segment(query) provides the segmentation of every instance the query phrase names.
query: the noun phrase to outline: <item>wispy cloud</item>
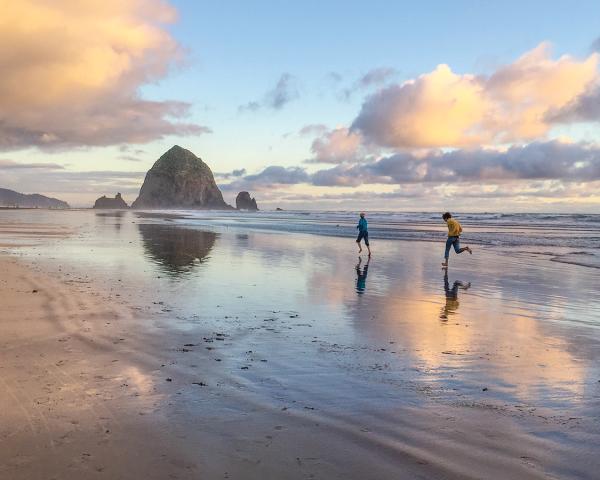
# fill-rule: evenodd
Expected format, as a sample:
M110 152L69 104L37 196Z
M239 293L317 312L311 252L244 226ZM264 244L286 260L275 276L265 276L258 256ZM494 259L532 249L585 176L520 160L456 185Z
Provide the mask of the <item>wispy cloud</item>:
M298 131L298 135L302 137L307 136L322 135L330 129L326 125L322 124L309 124L304 126Z
M0 170L60 170L64 169L64 166L54 163L30 163L16 162L11 160L5 159L0 159Z
M122 160L130 162L138 162L142 161L142 159L131 155L121 155L118 157L121 161Z
M348 100L356 93L367 90L374 87L380 87L386 84L395 78L399 73L397 69L390 67L378 67L370 70L358 78L349 86L343 89L340 93L340 97L345 100Z
M214 177L218 179L225 179L225 180L233 178L238 178L244 176L247 172L245 168L240 168L242 169L235 169L230 172L218 172L214 173Z
M280 110L286 105L299 97L298 82L295 76L288 73L283 73L274 87L265 93L262 99L251 101L238 107L239 112L247 111L254 112L263 108L274 110Z

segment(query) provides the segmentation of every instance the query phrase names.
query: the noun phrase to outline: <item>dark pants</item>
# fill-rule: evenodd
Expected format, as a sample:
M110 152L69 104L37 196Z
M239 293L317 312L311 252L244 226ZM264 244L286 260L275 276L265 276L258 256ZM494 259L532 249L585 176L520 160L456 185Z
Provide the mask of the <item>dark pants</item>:
M453 246L455 251L458 254L462 253L463 249L460 248L460 240L459 236L450 236L447 240L445 250L445 259L448 260L450 251L450 250Z
M360 243L360 241L364 239L365 245L369 247L368 231L360 231L357 238L356 242L359 243Z

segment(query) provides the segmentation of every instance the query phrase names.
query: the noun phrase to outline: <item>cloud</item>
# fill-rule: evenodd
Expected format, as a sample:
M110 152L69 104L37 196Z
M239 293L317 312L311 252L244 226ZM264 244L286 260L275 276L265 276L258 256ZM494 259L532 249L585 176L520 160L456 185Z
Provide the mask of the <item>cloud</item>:
M17 162L10 160L4 159L0 159L0 170L60 170L64 169L64 166L54 163L23 163Z
M594 122L600 121L600 84L599 84L589 91L582 94L565 106L559 109L549 111L546 116L546 120L550 122L561 123Z
M395 68L387 67L380 67L371 70L365 74L358 80L358 84L364 88L366 88L374 85L376 86L384 84L398 74L398 72Z
M308 178L306 172L301 167L296 167L269 166L258 174L250 175L243 178L246 180L252 182L258 182L268 184L289 184L300 183Z
M594 52L599 52L600 54L600 37L599 37L595 39L591 46L591 51Z
M247 172L245 168L240 168L242 169L234 169L234 170L230 172L220 173L218 172L214 174L215 177L221 179L227 179L240 177L245 176Z
M434 191L434 187L424 187L421 185L408 185L391 192L365 191L360 191L354 190L349 192L337 193L329 192L315 195L301 194L296 193L282 196L281 198L286 201L296 201L319 202L325 200L343 201L348 200L358 200L365 201L396 198L402 198L411 199L429 197Z
M338 72L332 71L327 74L326 79L335 84L340 83L343 79L343 75Z
M545 136L552 125L547 112L560 110L588 91L598 80L598 54L594 53L581 61L565 55L553 61L547 44L541 44L512 63L500 68L490 76L478 76L470 74L456 74L446 65L440 65L433 71L406 82L385 88L367 98L352 125L352 130L361 132L367 141L383 147L398 148L461 147L529 141Z
M304 136L321 135L329 130L327 126L323 124L309 124L301 128L298 133L299 136Z
M139 162L143 160L139 158L131 155L120 155L118 158L125 161L135 162Z
M351 132L346 128L341 127L331 130L326 130L312 142L311 149L313 156L311 159L306 160L306 163L331 163L335 164L356 161L360 158L364 158L365 154L361 135L357 132Z
M92 0L84 2L69 0L29 0L5 3L0 20L0 63L3 68L0 77L0 149L18 149L27 147L56 148L148 142L169 135L195 135L209 132L206 127L183 121L189 112L190 104L174 101L149 101L141 97L140 87L149 82L154 82L165 76L173 64L182 59L182 50L164 26L176 20L176 11L164 0Z
M262 104L256 101L251 101L247 103L238 107L239 112L248 111L253 112L257 111L261 108Z
M272 188L277 186L304 183L309 182L309 176L303 168L297 167L269 166L258 174L248 175L236 181L221 186L221 190L232 191Z
M364 183L373 183L368 181L362 174L361 167L340 165L335 167L318 171L311 175L311 183L316 186L333 186L356 187Z
M131 146L127 145L120 145L119 147L119 151L122 152L131 152L137 155L145 154L146 152L145 150L137 148L132 148Z
M371 184L406 185L415 184L438 184L457 185L469 183L488 184L515 181L551 180L582 183L600 181L600 145L584 143L565 143L557 141L535 142L522 146L513 146L504 150L484 148L464 149L451 151L435 150L422 154L403 152L362 163L343 163L311 173L300 167L271 166L254 175L248 175L222 188L230 190L251 187L255 189L276 188L286 185L303 184L326 187L355 187Z
M344 100L349 100L354 93L374 87L379 87L387 83L391 80L399 73L397 69L390 67L379 67L370 70L366 73L358 78L351 86L343 89L339 95Z
M600 180L600 147L592 144L571 144L554 141L536 142L523 146L513 146L504 151L480 148L467 150L443 151L434 151L421 157L410 153L398 153L367 164L341 165L314 173L311 178L314 185L329 186L356 186L362 184L454 183L473 182L486 182L516 180L554 180L584 182Z
M296 81L294 77L287 73L282 75L274 89L269 92L266 97L266 105L274 109L280 109L289 102L299 97L299 94L296 85Z
M238 107L239 112L247 111L254 112L263 108L267 108L273 110L280 110L286 105L295 99L299 98L299 94L296 77L295 77L288 73L283 73L274 87L267 92L265 94L262 100L258 101L251 101Z

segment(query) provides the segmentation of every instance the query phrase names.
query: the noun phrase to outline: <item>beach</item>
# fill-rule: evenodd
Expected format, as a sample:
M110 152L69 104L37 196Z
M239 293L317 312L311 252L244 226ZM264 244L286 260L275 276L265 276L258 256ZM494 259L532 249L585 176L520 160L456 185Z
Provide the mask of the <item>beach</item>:
M337 217L320 221L325 231L301 230L305 215L279 220L290 228L274 228L277 219L239 215L229 218L177 212L82 211L0 211L1 386L0 391L0 478L21 479L103 478L260 479L477 479L593 479L599 469L600 421L600 301L598 270L576 259L584 236L575 234L556 249L543 245L494 245L478 230L473 254L452 255L447 273L439 267L444 244L428 238L394 238L372 231L373 259L357 256L351 224ZM381 231L429 231L443 239L443 228L425 222L417 229L391 223Z

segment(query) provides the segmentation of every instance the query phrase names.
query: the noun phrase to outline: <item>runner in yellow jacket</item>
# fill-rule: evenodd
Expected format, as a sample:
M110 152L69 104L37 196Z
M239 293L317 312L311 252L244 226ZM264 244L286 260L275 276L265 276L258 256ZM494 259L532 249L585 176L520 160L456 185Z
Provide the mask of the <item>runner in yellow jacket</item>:
M462 232L462 228L459 222L455 219L452 216L449 212L445 212L442 217L447 224L448 228L448 238L446 242L445 253L445 260L442 264L443 268L448 268L448 262L450 250L453 246L457 254L467 251L472 255L472 249L468 246L461 248L460 245L460 235Z

